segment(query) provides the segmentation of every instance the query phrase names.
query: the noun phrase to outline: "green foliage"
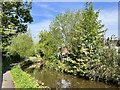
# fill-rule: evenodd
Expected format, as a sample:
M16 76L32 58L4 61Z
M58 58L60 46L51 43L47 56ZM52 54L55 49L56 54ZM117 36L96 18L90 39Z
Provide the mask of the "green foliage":
M16 30L18 32L22 32L27 31L27 27L26 23L29 23L27 22L31 23L33 20L31 15L30 14L30 9L32 8L31 5L33 3L29 2L22 2L22 0L19 1L21 2L9 2L11 1L6 2L2 2L2 24L5 28L9 28L9 26L12 22L15 26L14 25L14 30Z
M9 46L10 53L14 53L12 54L17 53L22 57L27 57L33 55L33 42L32 37L26 34L19 34L18 36L13 38L11 44L10 48Z
M63 45L63 44L66 45L71 45L72 43L73 37L77 34L76 27L78 27L81 22L81 11L79 10L75 11L74 12L72 11L67 11L66 13L62 14L58 14L55 19L51 22L50 27L51 32L50 30L51 33L53 38L52 38L57 45L58 43L58 46L56 47Z
M44 59L45 59L47 63L46 65L51 68L72 74L80 76L95 80L98 79L110 80L111 78L113 81L117 79L115 78L118 78L116 82L120 82L119 73L117 72L120 72L118 68L120 68L120 67L118 64L119 59L117 58L118 56L114 45L108 44L109 46L106 45L106 40L104 36L106 30L103 29L104 25L102 23L101 25L101 20L98 19L99 15L99 11L95 12L93 7L92 3L86 3L86 8L80 11L81 10L73 11L67 11L66 13L57 15L55 19L51 22L50 27L50 31L45 31L41 32L39 36L40 40L38 43L38 46L40 50L41 51L45 54ZM58 47L65 47L66 45L69 50L69 57L66 58L69 60L62 63L56 58L56 55L58 51Z
M18 88L43 88L43 86L39 86L35 81L35 79L30 76L30 75L25 72L21 70L20 66L19 65L14 67L13 67L11 71L15 84L15 87Z
M11 42L11 39L14 37L12 36L16 34L14 30L13 29L14 25L12 24L8 26L10 26L10 29L5 29L5 27L4 26L0 26L3 28L0 28L0 30L2 37L2 43L1 47L2 51L2 56L7 56L9 52L8 53L7 46L9 46Z
M98 13L100 12L94 12L94 10L92 4L87 4L86 7L86 9L82 11L78 10L73 12L74 11L68 11L64 14L60 14L56 16L56 17L50 25L50 30L49 32L43 31L45 32L40 33L40 37L39 46L46 56L44 57L48 60L50 57L55 57L56 53L57 53L58 47L62 47L63 45L68 46L71 52L70 53L72 56L70 62L70 63L74 65L70 65L73 67L77 65L77 67L81 66L81 64L82 63L82 65L87 66L87 62L91 60L92 63L92 60L97 59L99 60L97 54L102 44L103 44L102 39L101 40L104 30L101 30L103 26L98 19ZM85 60L82 62L76 61L78 60L76 59L81 59ZM87 67L85 68L86 70L87 68ZM53 59L55 58L51 58Z
M16 36L19 34L17 33L25 33L23 32L27 31L27 23L31 23L33 20L30 14L31 4L33 3L29 2L22 2L23 1L21 0L21 2L11 2L12 1L4 2L5 1L1 2L0 7L1 9L2 7L2 12L0 14L0 18L2 21L0 23L0 33L2 40L1 40L2 42L0 44L1 47L0 48L2 51L2 58L4 59L2 59L4 63L3 62L3 66L5 66L5 64L11 62L10 59L11 61L11 55L9 51L8 50L9 47L11 43L11 39ZM14 54L13 56L15 56Z
M41 53L45 54L45 56L46 58L44 59L49 60L47 59L52 60L54 60L54 56L56 55L57 50L57 46L55 42L53 41L53 37L52 37L50 32L44 31L45 32L41 32L39 37L40 39L39 44L38 42L38 47L39 47L38 51L43 52Z

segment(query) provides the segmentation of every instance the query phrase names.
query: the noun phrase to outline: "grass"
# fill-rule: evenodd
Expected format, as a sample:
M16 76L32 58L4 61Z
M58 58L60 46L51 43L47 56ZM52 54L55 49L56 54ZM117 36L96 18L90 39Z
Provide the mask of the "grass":
M25 72L21 70L20 66L18 65L14 67L13 67L11 71L14 81L15 85L15 88L45 88L45 86L40 86L35 80L35 79Z

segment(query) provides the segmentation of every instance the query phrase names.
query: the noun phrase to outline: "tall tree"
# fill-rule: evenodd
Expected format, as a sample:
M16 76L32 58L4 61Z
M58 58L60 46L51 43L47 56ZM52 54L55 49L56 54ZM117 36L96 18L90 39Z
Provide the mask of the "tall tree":
M50 27L51 32L53 36L55 39L60 41L61 43L58 44L70 45L72 41L73 36L77 33L75 33L76 28L74 27L77 27L81 22L81 11L80 10L74 11L75 12L68 10L70 11L66 11L66 13L57 15L55 19L51 22Z
M2 52L3 54L1 55L5 56L7 52L7 46L10 45L12 37L17 35L19 33L23 33L27 31L27 23L31 23L33 21L32 17L30 13L30 9L33 7L31 5L33 4L30 2L22 2L22 0L18 1L20 2L15 2L11 1L5 2L6 1L1 2L1 4L2 12L0 13L1 21L2 21L0 25L1 26L0 29L2 40Z
M32 8L31 4L33 3L29 2L22 2L22 0L19 1L21 2L2 2L2 24L5 28L9 28L9 25L12 23L15 25L14 28L16 31L17 32L23 32L27 31L27 25L25 24L30 23L33 21L32 17L30 13L30 9Z

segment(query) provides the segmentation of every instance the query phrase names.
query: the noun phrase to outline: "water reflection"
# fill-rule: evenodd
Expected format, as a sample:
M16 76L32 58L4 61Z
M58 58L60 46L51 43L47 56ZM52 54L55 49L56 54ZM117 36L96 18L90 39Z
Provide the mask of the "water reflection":
M62 79L61 81L62 85L61 88L69 88L71 85L70 81Z
M53 71L46 69L41 70L43 71L39 71L35 70L34 72L29 72L32 76L41 81L45 83L45 85L46 85L52 88L115 88L115 86L105 84L101 82L92 81L88 80L86 80L79 78L76 77L71 75L67 75L59 72Z

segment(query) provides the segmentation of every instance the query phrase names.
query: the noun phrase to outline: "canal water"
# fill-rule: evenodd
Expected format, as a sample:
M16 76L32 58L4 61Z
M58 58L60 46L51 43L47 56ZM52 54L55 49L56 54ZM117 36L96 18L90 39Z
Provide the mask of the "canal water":
M116 87L112 85L108 85L102 82L98 82L89 80L87 80L80 78L77 77L72 75L69 75L55 71L44 68L43 70L39 71L36 70L32 71L27 71L30 75L34 77L38 80L42 81L43 83L51 88L116 88Z

